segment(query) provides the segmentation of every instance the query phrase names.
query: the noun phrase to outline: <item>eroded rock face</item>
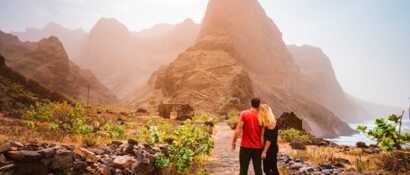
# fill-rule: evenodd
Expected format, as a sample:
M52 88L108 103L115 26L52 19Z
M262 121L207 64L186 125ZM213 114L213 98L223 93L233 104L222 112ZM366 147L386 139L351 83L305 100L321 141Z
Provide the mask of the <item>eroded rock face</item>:
M314 101L315 101L329 109L339 116L345 121L354 122L360 121L372 115L359 104L359 101L350 96L349 94L345 93L337 79L329 58L325 55L321 49L308 45L300 46L290 45L288 48L297 64L300 68L303 79L300 87L298 87L301 94Z
M274 23L267 15L257 0L210 0L208 6L203 22L199 37L199 39L206 38L210 36L228 36L232 41L232 47L236 52L235 59L242 63L245 68L269 80L273 84L280 86L286 86L289 82L289 77L293 76L297 71L297 67L294 63L282 39L282 34Z
M74 99L86 101L88 96L88 88L90 93L90 102L101 103L108 103L116 101L116 97L106 88L89 72L81 69L76 65L70 61L60 41L56 38L52 37L36 42L22 42L16 37L10 34L0 32L0 52L6 59L6 64L27 78L35 80L44 86L54 91L60 92L65 95Z
M167 103L175 103L190 104L196 109L208 111L238 110L245 106L253 95L251 81L247 73L234 58L230 51L232 49L228 38L208 38L201 41L180 55L176 60L163 70L159 72L152 78L151 84L153 94L144 97L158 104L162 102Z

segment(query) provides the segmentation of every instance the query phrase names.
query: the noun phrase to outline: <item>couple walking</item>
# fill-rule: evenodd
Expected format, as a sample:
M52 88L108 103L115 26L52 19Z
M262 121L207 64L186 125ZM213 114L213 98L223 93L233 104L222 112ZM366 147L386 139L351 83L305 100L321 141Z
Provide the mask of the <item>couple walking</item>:
M240 113L240 119L235 132L232 143L232 149L235 150L236 146L236 141L242 133L242 137L240 147L240 175L247 175L249 164L252 159L255 175L262 175L262 160L263 162L263 170L266 175L279 175L277 167L277 163L278 143L277 145L278 129L275 117L270 107L265 104L260 105L260 101L257 97L251 100L251 108Z

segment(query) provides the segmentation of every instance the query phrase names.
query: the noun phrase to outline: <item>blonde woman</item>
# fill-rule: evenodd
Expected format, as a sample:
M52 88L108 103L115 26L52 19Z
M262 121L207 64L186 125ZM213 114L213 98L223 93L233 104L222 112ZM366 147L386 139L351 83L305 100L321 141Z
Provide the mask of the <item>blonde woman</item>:
M259 114L259 124L264 128L263 131L263 138L264 144L263 151L261 156L263 160L263 171L264 171L266 175L279 175L278 169L277 167L277 163L278 143L277 145L278 129L277 124L275 116L272 111L272 110L268 105L264 104L263 103L260 107Z

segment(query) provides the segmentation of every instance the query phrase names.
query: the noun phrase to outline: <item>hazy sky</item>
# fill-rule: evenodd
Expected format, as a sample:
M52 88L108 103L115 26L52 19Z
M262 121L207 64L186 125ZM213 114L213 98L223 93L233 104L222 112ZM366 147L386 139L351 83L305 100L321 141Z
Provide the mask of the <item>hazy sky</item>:
M346 91L351 94L366 100L383 104L406 106L410 105L410 1L405 0L272 0L260 0L268 14L280 28L288 44L309 44L321 47L331 59L339 80ZM7 31L20 31L28 27L41 27L51 21L62 24L70 28L82 28L88 31L100 17L112 17L116 18L128 26L132 30L138 30L149 27L158 23L177 23L189 17L199 22L203 16L206 8L207 0L56 0L0 0L0 29Z

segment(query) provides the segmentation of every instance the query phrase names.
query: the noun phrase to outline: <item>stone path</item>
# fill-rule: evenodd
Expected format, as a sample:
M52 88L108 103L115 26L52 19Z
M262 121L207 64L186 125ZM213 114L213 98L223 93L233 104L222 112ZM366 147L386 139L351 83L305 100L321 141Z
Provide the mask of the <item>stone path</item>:
M239 175L239 141L238 146L236 150L234 151L231 150L231 143L233 134L233 130L225 123L219 123L215 129L216 133L215 138L215 147L212 155L206 166L207 170L213 175ZM254 175L252 165L250 165L249 170L249 175Z
M219 123L215 128L216 135L215 136L215 147L211 157L205 167L211 175L239 175L239 147L234 151L231 150L231 144L233 132L229 126L225 123ZM338 175L342 173L344 169L339 168L327 163L324 163L318 166L312 166L306 163L302 160L293 158L283 153L278 153L278 165L289 169L288 174L293 175L310 175L314 174L321 175ZM250 164L248 175L254 175L252 164Z

